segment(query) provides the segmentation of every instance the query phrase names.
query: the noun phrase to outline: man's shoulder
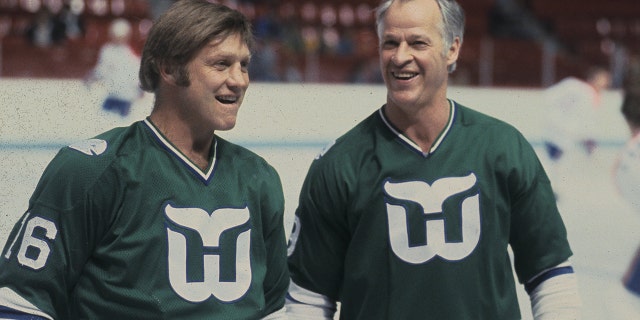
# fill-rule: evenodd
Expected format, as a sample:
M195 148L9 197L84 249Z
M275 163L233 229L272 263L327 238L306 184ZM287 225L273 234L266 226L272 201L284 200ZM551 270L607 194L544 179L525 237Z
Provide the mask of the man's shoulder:
M249 171L253 172L254 170L261 173L276 173L273 167L264 157L242 145L231 142L216 135L216 152L218 153L216 156L216 161L227 162L231 162Z
M70 162L76 165L99 165L111 160L119 155L126 144L135 143L136 139L136 132L138 123L128 127L120 127L109 130L94 137L76 141L60 149L59 153L54 159L54 161L63 162ZM138 143L139 146L145 143Z
M60 149L56 155L50 162L44 172L42 178L43 180L56 181L56 183L61 185L70 184L80 186L92 184L95 180L99 179L121 154L124 147L135 139L131 139L131 128L134 126L126 128L116 128L101 134L95 137L74 142ZM130 147L127 149L134 149L137 147Z
M492 126L496 126L508 128L513 128L513 126L506 122L492 115L474 109L463 105L456 102L456 112L455 116L465 125L470 125L474 124Z
M373 149L374 145L373 141L379 134L379 129L383 123L378 109L377 110L350 129L339 136L334 140L327 144L316 158L317 159L322 158L333 159L333 161L345 161L344 157L353 158L354 154L366 153L368 149Z
M454 129L457 134L463 134L467 136L481 137L485 140L490 141L494 147L498 147L502 148L526 143L526 139L520 130L513 125L503 120L493 116L461 105L457 105L456 118L458 125L454 125Z

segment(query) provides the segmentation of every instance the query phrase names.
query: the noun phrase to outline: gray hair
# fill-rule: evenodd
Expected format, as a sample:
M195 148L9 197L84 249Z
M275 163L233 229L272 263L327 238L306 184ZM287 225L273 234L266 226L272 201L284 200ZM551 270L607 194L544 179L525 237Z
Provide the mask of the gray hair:
M463 41L465 18L464 9L454 0L434 0L438 4L443 20L441 26L441 33L444 43L444 55L452 45L456 37L459 39L461 45ZM410 2L414 0L384 0L376 10L376 25L378 38L381 39L384 26L384 19L389 8L394 1ZM449 73L455 71L456 67L456 62L448 66Z

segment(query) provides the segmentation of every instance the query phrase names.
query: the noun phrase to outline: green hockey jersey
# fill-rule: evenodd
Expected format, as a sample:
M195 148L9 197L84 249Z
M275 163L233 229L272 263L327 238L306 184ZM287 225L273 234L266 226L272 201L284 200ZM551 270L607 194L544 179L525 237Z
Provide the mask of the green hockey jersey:
M91 139L62 149L47 167L30 201L28 210L12 231L0 258L0 306L55 319L259 319L283 307L288 280L286 261L286 242L283 227L284 199L279 175L267 162L248 150L216 137L211 150L210 166L205 170L198 168L170 143L147 118L126 128L117 128Z
M299 287L341 303L341 320L372 319L470 319L521 319L508 247L513 249L516 272L520 281L525 282L544 270L566 261L571 254L565 229L548 179L533 149L513 126L452 102L449 122L429 152L424 153L386 119L383 107L340 138L312 163L302 188L293 232L290 241L289 264L292 281Z

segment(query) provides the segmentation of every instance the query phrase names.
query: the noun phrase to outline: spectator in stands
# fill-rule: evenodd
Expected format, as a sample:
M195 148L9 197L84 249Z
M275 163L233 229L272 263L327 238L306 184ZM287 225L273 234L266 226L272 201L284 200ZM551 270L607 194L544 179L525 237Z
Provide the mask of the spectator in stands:
M567 77L556 84L546 89L545 93L546 111L544 144L546 151L547 170L559 196L564 188L563 171L575 161L583 161L596 150L597 142L595 137L597 121L597 115L599 111L602 92L611 86L611 75L607 68L596 66L588 69L583 77Z
M281 61L286 61L286 63L281 63L280 65L283 70L281 71L282 75L282 81L292 83L299 83L304 81L304 76L299 68L300 64L301 56L293 52L288 46L284 45L281 49L280 53L282 54Z
M225 6L204 0L179 0L155 22L144 46L139 74L142 87L156 97L149 116L126 127L119 127L61 149L45 170L22 218L16 223L0 256L0 319L176 319L185 320L222 319L285 320L284 299L289 282L283 221L284 197L278 173L262 158L246 149L219 137L219 132L232 129L249 85L248 69L253 41L250 23L242 14Z
M370 58L364 58L357 62L351 75L350 82L356 83L375 84L380 84L384 82L380 71L379 61L378 61L377 57L372 57Z
M527 0L495 0L488 13L489 23L489 31L492 36L499 38L508 38L534 40L541 40L549 38L550 34L549 27L533 13L531 6L531 1Z
M257 47L252 58L252 63L250 71L251 80L268 82L277 81L281 81L283 77L280 71L279 60L279 53L281 45L281 41L280 37L281 29L279 24L275 7L269 7L267 11L258 16L254 24L254 31L257 41Z
M282 78L279 72L278 49L280 44L272 38L264 38L262 39L258 38L256 42L256 51L252 58L252 63L249 71L252 80L258 82L270 82L281 81Z
M317 156L311 165L302 187L289 249L290 284L286 307L291 319L333 319L340 301L340 319L357 320L384 319L521 319L509 248L514 256L516 275L529 294L534 319L579 319L580 303L576 277L568 259L572 255L565 228L549 182L534 150L521 133L510 125L464 106L447 97L449 73L454 71L463 41L464 13L455 0L386 0L377 10L380 65L387 90L386 103Z
M131 35L131 25L125 18L117 18L111 24L109 28L109 41L101 48L97 64L86 79L87 83L92 85L97 83L101 89L106 91L106 96L102 106L103 110L117 113L123 117L129 115L131 107L135 100L142 96L142 92L139 86L137 71L140 65L140 59L134 52L129 43Z
M38 47L45 48L62 43L65 39L65 31L64 24L52 13L48 7L43 5L36 13L34 19L28 27L26 33L27 39L34 45Z
M73 41L80 38L84 35L85 31L85 25L83 17L77 12L75 12L69 3L65 3L58 14L58 21L63 24L64 30L65 39Z

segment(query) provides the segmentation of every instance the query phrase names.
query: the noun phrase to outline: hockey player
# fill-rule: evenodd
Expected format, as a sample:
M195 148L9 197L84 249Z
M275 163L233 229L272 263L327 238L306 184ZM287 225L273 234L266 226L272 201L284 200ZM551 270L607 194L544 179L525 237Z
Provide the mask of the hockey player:
M597 142L595 138L603 91L610 87L611 79L610 73L606 68L595 66L586 71L584 77L567 77L544 91L546 108L545 112L546 116L543 140L546 152L545 163L547 172L550 177L557 196L562 197L559 193L564 193L564 189L572 187L562 184L566 181L564 173L570 166L574 166L576 162L587 160L597 149Z
M289 281L283 220L284 199L278 174L267 162L253 153L218 137L215 131L232 129L249 83L248 68L253 40L249 21L237 11L203 0L181 0L154 23L143 52L140 78L144 89L155 93L155 105L149 117L126 128L116 128L92 139L63 148L48 166L30 200L28 209L12 231L0 258L0 318L37 319L284 319L284 297Z
M97 63L86 80L87 85L91 85L98 84L106 93L103 103L102 109L109 112L114 112L125 118L129 114L133 103L142 96L136 71L140 68L140 59L135 53L129 44L132 33L130 22L123 18L117 18L110 24L109 31L109 42L103 45L100 51Z
M340 319L356 320L363 319L521 319L508 248L513 248L516 275L529 294L535 319L578 319L580 304L576 277L568 260L571 254L565 227L558 211L550 183L532 147L516 129L505 123L472 110L447 98L448 73L454 70L463 40L464 13L454 0L387 0L377 10L380 63L387 90L386 104L340 138L312 163L302 188L289 248L289 264L292 280L287 298L287 312L292 319L332 319L340 302Z
M622 113L630 128L631 137L626 144L619 157L615 170L615 180L617 187L624 199L628 201L636 212L640 213L640 95L629 91L625 95L622 107ZM640 296L640 249L637 250L636 256L633 260L623 280L626 288L636 295Z

